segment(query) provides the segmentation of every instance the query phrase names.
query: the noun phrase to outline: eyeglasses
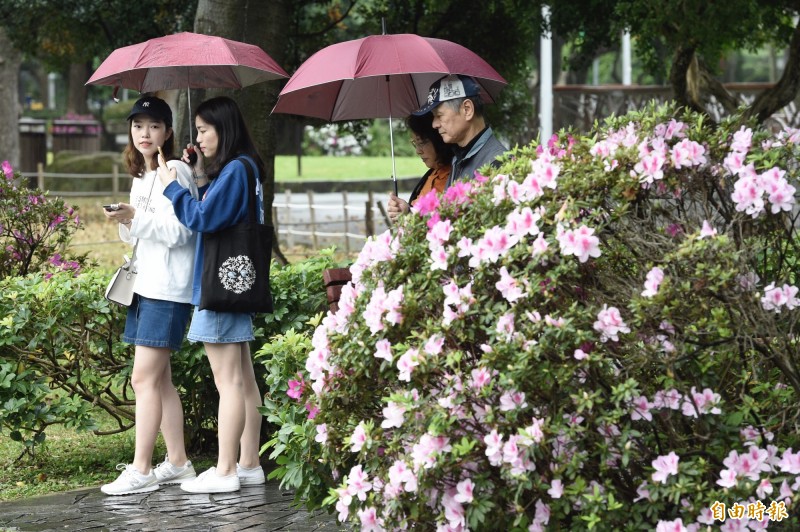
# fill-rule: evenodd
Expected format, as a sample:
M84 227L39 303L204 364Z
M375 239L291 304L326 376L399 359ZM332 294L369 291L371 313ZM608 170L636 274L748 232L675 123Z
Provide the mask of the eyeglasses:
M418 141L412 140L410 142L411 144L415 149L422 148L431 142L429 139L422 139Z

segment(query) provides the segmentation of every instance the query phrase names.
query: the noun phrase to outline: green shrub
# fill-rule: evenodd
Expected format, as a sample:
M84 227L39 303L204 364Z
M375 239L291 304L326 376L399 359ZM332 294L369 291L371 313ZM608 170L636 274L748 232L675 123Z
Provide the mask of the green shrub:
M725 522L726 529L774 522L797 527L796 501L800 478L798 443L798 248L797 192L800 131L788 129L774 135L730 120L713 129L696 113L677 116L673 107L651 108L612 120L583 138L562 131L546 143L514 150L496 175L452 186L441 199L428 194L399 226L369 241L352 267L353 285L344 290L337 314L328 314L315 331L305 368L292 387L304 390L286 427L295 435L273 454L291 460L304 456L307 463L295 487L310 493L325 483L334 484L325 503L336 508L340 517L370 530L418 527L427 530L585 530L696 529L715 524L737 505L745 515ZM303 404L318 427L298 423ZM332 472L322 480L314 478L320 459Z
M313 460L309 450L316 434L313 421L309 420L304 405L288 395L290 380L297 379L303 368L311 343L311 334L327 305L323 276L323 270L337 266L333 259L333 249L321 251L319 256L295 264L282 267L273 266L271 277L275 313L263 315L264 328L257 328L257 337L267 339L255 353L255 363L263 368L264 380L264 405L261 410L267 418L269 437L261 452L270 451L269 458L274 459L278 466L269 473L270 478L280 478L282 488L295 490L295 502L320 505L331 485L323 481L330 471L325 465Z

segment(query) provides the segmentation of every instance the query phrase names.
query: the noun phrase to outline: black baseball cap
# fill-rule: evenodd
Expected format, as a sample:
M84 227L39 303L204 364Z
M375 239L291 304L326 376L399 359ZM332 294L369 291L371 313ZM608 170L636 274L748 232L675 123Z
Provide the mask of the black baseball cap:
M144 96L137 100L127 118L127 120L131 120L135 115L144 114L164 122L168 128L172 126L172 112L168 104L163 100L154 96Z
M431 111L444 101L461 98L478 96L480 93L480 87L473 77L461 75L449 75L435 82L430 88L426 104L418 110L413 112L414 115L421 116Z

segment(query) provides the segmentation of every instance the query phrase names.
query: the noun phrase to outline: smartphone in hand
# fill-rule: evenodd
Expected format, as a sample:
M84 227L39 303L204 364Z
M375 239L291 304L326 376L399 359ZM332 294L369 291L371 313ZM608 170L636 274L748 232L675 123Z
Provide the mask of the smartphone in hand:
M190 166L194 167L198 159L198 155L194 148L193 147L189 147L188 149L187 147L188 157L188 161Z
M102 205L103 209L110 212L119 210L120 208L119 204L109 204L107 205Z

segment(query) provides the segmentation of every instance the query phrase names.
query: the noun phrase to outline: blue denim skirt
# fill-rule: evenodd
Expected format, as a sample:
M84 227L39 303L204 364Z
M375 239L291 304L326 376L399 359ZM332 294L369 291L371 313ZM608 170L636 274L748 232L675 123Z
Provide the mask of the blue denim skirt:
M199 307L195 307L187 337L191 341L209 343L236 343L254 340L252 317L250 313L217 312L210 310L200 310Z
M124 333L122 338L124 342L139 346L166 348L174 351L181 348L191 312L191 304L146 298L135 293L132 302L128 309Z

